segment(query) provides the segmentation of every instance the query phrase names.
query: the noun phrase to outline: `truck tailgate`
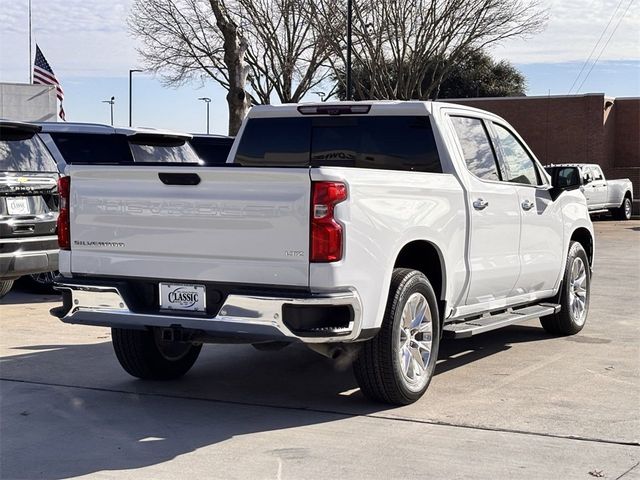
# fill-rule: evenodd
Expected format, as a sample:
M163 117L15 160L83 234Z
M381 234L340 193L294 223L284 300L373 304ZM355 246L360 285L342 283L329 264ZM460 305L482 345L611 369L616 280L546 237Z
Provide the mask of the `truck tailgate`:
M309 248L310 183L308 168L179 167L137 166L77 166L71 166L70 226L71 230L71 273L123 277L296 286L308 286L309 276L308 252Z

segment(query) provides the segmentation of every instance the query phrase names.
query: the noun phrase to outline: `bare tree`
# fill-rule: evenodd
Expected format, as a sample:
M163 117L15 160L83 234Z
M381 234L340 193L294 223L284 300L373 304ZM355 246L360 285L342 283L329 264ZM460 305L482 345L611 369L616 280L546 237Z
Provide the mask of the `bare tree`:
M143 42L139 52L147 68L160 74L167 85L177 85L196 79L211 78L228 91L229 133L236 134L251 103L270 103L273 94L281 102L297 102L306 93L325 79L330 73L326 63L331 47L322 31L313 27L307 16L308 9L303 4L307 0L135 0L129 20L130 31Z
M417 93L420 98L432 98L437 95L438 86L449 71L465 55L511 38L526 36L540 31L546 23L546 12L542 10L536 0L353 0L353 66L360 74L354 78L354 88L358 97L377 99L409 99ZM329 58L334 78L339 82L344 81L346 57L346 2L342 0L318 0L311 5L310 10L313 21L328 30L327 38L331 41L332 54Z

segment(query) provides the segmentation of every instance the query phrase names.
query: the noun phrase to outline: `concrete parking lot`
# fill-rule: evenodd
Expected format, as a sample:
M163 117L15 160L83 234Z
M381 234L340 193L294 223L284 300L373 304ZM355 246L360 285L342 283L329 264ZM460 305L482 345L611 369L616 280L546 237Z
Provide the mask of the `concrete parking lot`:
M588 324L578 336L551 338L533 321L466 340L446 341L442 346L436 375L426 396L410 407L394 408L369 402L360 394L350 369L300 347L290 347L278 352L258 352L250 346L207 345L193 370L179 382L142 382L127 376L114 358L108 329L65 325L47 314L58 298L15 291L0 301L0 476L7 479L116 478L266 478L289 479L326 478L524 478L529 479L640 478L640 220L627 222L596 221L597 259Z

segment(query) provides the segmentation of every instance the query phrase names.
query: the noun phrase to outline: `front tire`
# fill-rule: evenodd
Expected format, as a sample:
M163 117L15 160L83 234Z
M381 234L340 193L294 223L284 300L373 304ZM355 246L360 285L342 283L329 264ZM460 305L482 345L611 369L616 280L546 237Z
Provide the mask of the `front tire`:
M189 343L172 341L165 341L160 338L160 330L156 329L150 330L139 330L112 328L112 342L116 356L124 370L131 375L142 379L155 380L169 380L179 378L188 372L198 358L202 345L194 345Z
M630 220L632 215L632 202L630 197L626 196L623 201L620 207L612 210L612 213L615 219L622 220Z
M397 405L406 405L417 401L427 389L434 373L438 352L440 333L440 323L436 296L428 279L419 271L402 268L398 268L393 271L388 302L380 331L374 338L364 343L354 364L354 372L359 385L364 395L374 400Z
M551 334L564 336L576 334L581 331L585 324L589 309L590 295L590 268L587 253L579 242L571 242L569 249L567 261L559 298L561 308L559 312L541 318L540 321L544 329Z

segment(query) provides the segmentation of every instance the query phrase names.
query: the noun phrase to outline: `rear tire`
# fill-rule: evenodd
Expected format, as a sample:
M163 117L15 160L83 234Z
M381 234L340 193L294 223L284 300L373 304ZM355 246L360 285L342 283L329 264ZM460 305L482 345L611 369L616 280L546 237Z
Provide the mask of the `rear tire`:
M0 298L4 297L11 289L13 285L14 281L12 280L3 280L5 281L0 281Z
M24 281L24 284L30 291L45 294L60 294L53 288L54 282L54 278L60 273L56 271L54 272L44 272L36 274L33 274L22 277L21 282Z
M139 330L112 328L112 341L115 353L121 365L126 372L135 377L151 380L169 380L179 378L188 372L198 358L202 345L194 345L189 343L160 340L159 329L149 330Z
M622 220L630 220L632 215L632 202L630 197L626 196L623 201L620 207L612 210L612 214L615 219Z
M374 338L364 343L353 366L355 375L363 394L373 400L398 405L406 405L417 401L427 389L433 375L437 358L440 334L440 325L437 301L433 288L426 277L419 271L402 268L396 268L393 273L387 306L380 331Z
M586 322L589 308L590 294L590 268L587 253L579 242L571 242L569 249L567 261L559 298L561 308L559 312L541 318L540 321L544 329L551 334L564 336L576 334L581 331Z

